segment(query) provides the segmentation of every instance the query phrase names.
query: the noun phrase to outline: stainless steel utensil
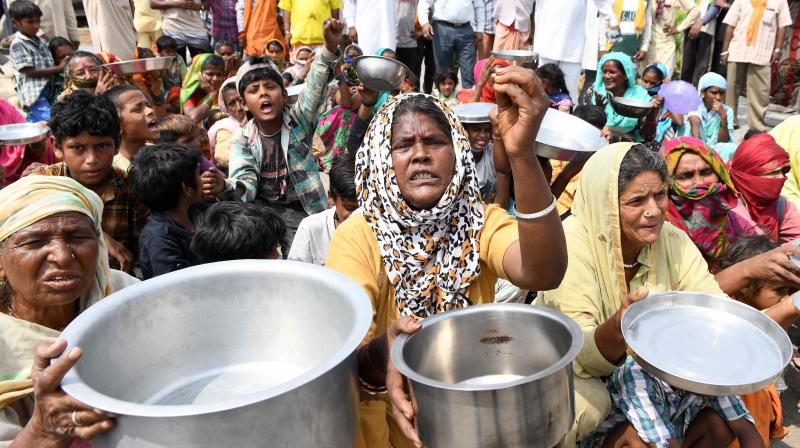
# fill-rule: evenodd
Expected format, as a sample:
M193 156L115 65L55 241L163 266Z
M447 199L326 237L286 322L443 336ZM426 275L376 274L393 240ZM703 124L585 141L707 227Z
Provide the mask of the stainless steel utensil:
M412 335L401 335L392 346L391 359L402 374L409 378L418 409L417 421L422 441L430 448L455 447L463 448L496 447L551 447L558 443L574 423L574 406L572 361L583 345L583 334L576 323L559 312L541 307L518 304L485 304L440 314L422 321L422 329Z
M647 372L675 387L699 394L717 396L746 394L762 389L776 380L791 359L792 346L787 334L776 322L760 311L730 298L695 292L671 292L653 295L633 305L624 313L621 326L630 353Z
M354 59L354 67L361 83L368 89L376 91L391 91L397 89L402 83L407 75L410 71L404 64L394 59L378 56L360 56Z
M600 135L600 130L581 119L569 114L552 108L547 110L536 138L536 154L549 159L569 161L586 159L596 151L608 145L608 141Z
M152 71L169 69L175 57L160 57L140 59L106 64L101 67L107 68L115 74L121 76Z
M288 87L286 89L290 104L295 103L298 99L300 94L305 89L305 83L301 84Z
M357 428L356 349L372 323L372 304L359 286L342 275L322 267L297 262L244 260L202 265L160 276L117 292L85 311L65 329L61 337L85 350L81 361L63 378L62 389L84 404L119 415L114 430L94 440L95 447L245 447L254 446L297 447L352 447Z
M459 104L454 107L453 111L461 123L486 123L490 122L489 116L489 112L497 107L495 103L474 102L476 103L469 103Z
M627 117L638 118L644 118L653 108L652 104L648 101L644 101L630 98L618 97L612 97L611 101L612 107L619 114Z
M40 142L48 138L50 131L49 127L36 123L19 123L0 126L0 145L20 145Z
M490 53L498 59L510 61L514 61L532 63L539 61L539 54L535 52L526 50L495 50Z

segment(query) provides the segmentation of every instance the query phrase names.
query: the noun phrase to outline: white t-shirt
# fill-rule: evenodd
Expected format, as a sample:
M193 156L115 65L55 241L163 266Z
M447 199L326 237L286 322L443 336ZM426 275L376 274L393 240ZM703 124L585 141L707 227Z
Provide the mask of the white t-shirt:
M333 234L335 230L334 220L335 208L332 207L324 211L307 217L300 222L288 255L288 260L300 261L324 266L329 245Z
M483 188L489 180L495 177L495 172L493 160L493 146L490 142L484 150L483 156L479 161L475 163L475 169L478 182L479 188Z

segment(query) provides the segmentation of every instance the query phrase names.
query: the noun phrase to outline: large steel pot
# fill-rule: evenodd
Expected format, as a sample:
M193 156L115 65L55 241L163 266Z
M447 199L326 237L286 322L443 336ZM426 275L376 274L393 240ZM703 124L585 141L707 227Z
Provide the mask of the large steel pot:
M322 267L297 262L245 260L203 265L164 275L117 292L85 311L65 329L62 336L70 345L83 347L84 356L62 381L62 389L84 404L119 415L115 428L95 441L95 447L328 447L351 447L357 431L357 395L355 350L367 332L373 316L370 301L360 287L342 275Z
M391 357L398 370L409 379L418 410L418 425L422 441L431 448L551 447L557 444L569 430L574 420L574 401L572 361L583 346L583 335L577 324L559 312L541 307L518 304L486 304L441 314L424 320L420 331L411 336L401 335L392 346Z

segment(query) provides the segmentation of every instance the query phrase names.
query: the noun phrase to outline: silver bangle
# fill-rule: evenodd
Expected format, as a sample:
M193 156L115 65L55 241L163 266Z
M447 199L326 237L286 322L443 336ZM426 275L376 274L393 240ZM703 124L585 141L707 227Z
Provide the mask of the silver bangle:
M550 195L552 196L552 201L550 205L546 208L538 212L532 213L523 213L519 212L517 208L515 203L512 208L516 218L522 220L534 220L539 219L551 213L555 209L557 204L557 200L554 195Z

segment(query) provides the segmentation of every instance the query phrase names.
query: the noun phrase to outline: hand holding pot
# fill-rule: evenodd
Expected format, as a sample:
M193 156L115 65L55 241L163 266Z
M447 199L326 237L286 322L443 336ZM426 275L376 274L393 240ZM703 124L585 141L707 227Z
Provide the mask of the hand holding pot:
M418 447L422 447L416 424L417 407L412 393L408 388L408 382L395 367L391 360L389 353L396 338L402 333L411 334L416 332L421 328L421 324L410 316L403 316L392 324L388 329L386 334L387 340L387 351L386 356L388 360L386 382L386 387L392 406L392 414L395 421L404 435Z

